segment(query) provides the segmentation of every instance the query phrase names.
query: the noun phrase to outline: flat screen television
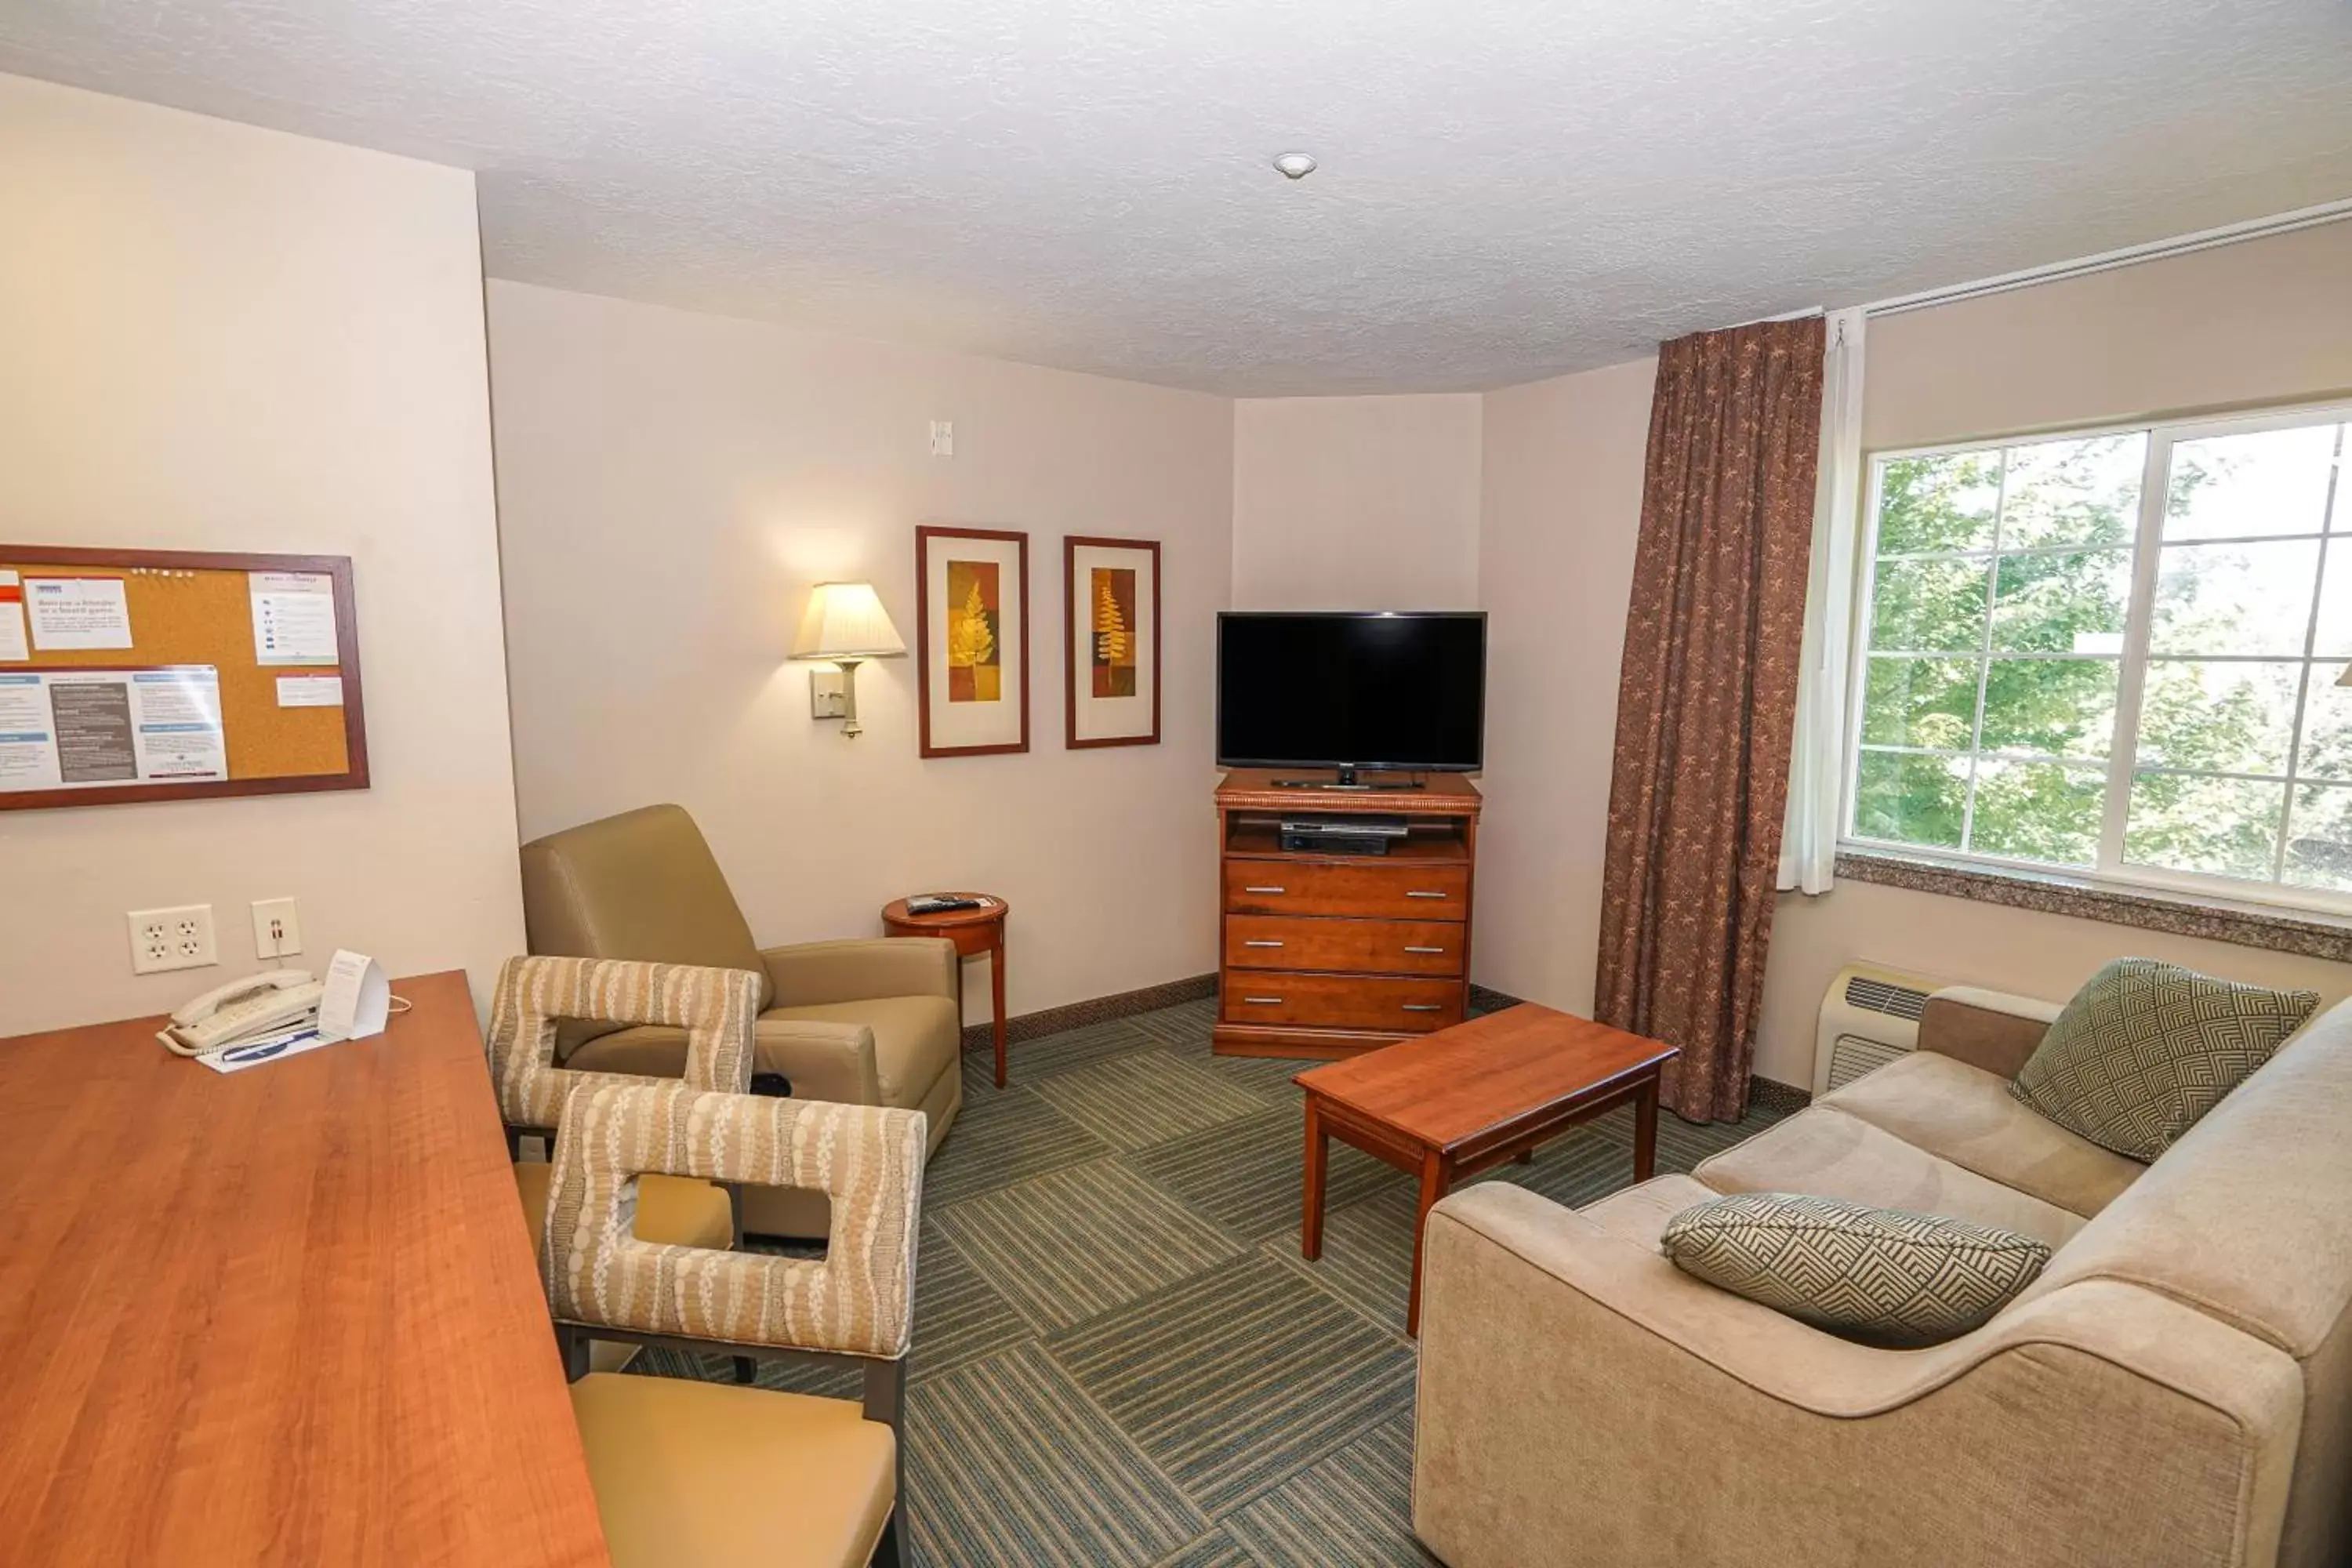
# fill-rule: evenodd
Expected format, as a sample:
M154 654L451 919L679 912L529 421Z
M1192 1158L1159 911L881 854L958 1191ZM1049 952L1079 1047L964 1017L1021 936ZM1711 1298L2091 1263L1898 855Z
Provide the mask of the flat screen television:
M1227 612L1218 617L1218 762L1220 766L1336 768L1349 781L1356 770L1473 772L1483 766L1486 616L1480 612L1340 613Z

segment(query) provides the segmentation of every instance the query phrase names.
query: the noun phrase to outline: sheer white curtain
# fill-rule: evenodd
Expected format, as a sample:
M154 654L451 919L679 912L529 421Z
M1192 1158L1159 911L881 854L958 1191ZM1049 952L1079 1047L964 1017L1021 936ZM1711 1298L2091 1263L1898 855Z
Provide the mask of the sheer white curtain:
M1831 313L1827 321L1820 456L1796 721L1778 888L1816 894L1832 886L1840 821L1846 739L1848 678L1862 499L1862 416L1865 311L1858 307Z

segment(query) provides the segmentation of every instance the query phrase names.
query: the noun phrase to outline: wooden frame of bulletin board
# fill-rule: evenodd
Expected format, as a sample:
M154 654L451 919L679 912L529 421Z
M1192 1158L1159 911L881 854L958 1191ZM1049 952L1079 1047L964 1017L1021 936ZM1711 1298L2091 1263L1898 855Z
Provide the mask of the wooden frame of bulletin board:
M352 561L339 556L100 549L0 543L0 811L365 788L369 778Z

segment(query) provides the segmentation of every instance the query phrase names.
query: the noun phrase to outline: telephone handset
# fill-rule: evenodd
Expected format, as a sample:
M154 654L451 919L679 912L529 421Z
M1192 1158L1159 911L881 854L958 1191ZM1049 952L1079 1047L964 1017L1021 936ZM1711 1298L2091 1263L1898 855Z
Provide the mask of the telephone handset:
M172 1015L170 1025L157 1036L160 1041L177 1055L190 1056L273 1035L291 1032L315 1020L325 988L307 970L286 969L263 973L225 984L189 1002Z

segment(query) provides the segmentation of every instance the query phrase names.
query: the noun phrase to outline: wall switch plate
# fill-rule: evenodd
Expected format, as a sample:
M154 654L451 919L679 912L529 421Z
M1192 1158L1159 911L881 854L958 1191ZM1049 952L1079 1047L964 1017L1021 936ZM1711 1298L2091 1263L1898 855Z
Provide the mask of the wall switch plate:
M954 436L952 421L930 421L930 452L935 458L952 458L954 451Z
M839 669L812 669L811 674L812 717L818 720L842 719L846 716L846 677Z
M133 973L143 973L207 966L218 963L212 910L208 904L132 911L129 913Z
M264 959L299 954L302 950L296 900L289 899L253 901L251 907L256 956Z

